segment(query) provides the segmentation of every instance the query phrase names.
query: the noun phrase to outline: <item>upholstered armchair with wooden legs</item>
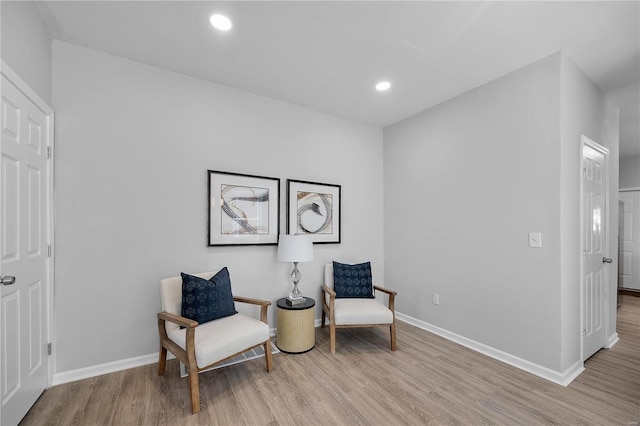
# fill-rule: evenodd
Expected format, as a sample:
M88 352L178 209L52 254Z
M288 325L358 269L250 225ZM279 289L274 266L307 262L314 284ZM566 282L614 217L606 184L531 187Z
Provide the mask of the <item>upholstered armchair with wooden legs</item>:
M336 328L348 328L382 326L389 327L391 350L396 351L396 323L394 307L394 300L397 292L373 285L373 294L378 291L388 294L388 307L374 298L336 298L336 291L334 291L334 277L333 264L326 264L324 268L324 284L322 288L322 304L323 308L321 325L324 329L327 316L330 322L330 352L335 355L336 341Z
M173 277L161 280L161 298L163 311L157 314L160 342L158 374L163 375L165 371L167 351L173 353L177 359L185 365L188 372L192 414L200 411L199 373L239 354L259 346L264 346L267 372L272 370L272 351L270 339L270 330L267 320L267 309L272 302L242 297L233 297L233 301L260 306L260 320L238 313L201 324L196 321L181 316L182 304L182 277ZM207 280L214 276L216 272L207 272L192 275Z

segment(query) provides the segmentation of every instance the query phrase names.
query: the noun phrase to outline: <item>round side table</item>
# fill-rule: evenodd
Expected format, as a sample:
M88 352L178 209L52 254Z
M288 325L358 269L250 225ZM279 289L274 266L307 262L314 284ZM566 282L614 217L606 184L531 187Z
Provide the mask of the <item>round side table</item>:
M292 354L299 354L307 352L313 349L315 345L315 301L310 298L305 298L305 302L291 306L287 304L287 298L282 298L277 301L277 322L276 345L282 352Z

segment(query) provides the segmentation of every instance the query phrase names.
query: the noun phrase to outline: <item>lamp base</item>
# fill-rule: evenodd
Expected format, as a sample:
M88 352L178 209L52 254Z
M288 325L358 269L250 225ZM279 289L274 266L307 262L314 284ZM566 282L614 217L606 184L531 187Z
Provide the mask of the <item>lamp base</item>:
M290 276L290 278L293 284L293 288L289 295L289 300L296 301L304 300L300 291L298 288L298 283L301 278L301 274L297 268L298 262L294 262L294 268Z
M288 306L296 307L295 306L305 305L307 302L305 298L303 297L302 297L298 299L294 299L286 298L285 301Z
M300 294L302 293L294 293L293 291L289 293L288 299L294 301L300 301L304 300L304 297Z

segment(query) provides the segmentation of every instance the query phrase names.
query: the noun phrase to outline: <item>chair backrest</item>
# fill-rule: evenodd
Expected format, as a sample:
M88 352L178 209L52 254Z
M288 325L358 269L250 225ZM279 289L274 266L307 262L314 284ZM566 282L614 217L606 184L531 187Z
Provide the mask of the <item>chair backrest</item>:
M334 285L333 264L331 263L324 265L324 284L329 288L333 290L334 289ZM327 304L330 302L330 296L327 294L325 294L325 300Z
M160 293L162 310L177 315L181 315L182 289L182 276L177 276L160 280ZM207 272L191 274L191 275L206 279L211 278L217 271ZM165 327L167 331L180 327L174 323L166 322Z
M335 288L334 287L333 265L334 264L330 263L324 265L324 284L331 289Z

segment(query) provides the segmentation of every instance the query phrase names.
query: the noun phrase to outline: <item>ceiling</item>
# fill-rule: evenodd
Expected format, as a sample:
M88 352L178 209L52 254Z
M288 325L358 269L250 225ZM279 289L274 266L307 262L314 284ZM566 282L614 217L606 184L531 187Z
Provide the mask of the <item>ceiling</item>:
M412 1L299 2L125 1L39 1L40 12L55 38L295 104L378 127L385 127L544 57L561 50L621 108L621 157L640 156L640 2L589 1L585 2ZM227 32L216 31L208 22L212 13L223 13L233 21L233 28ZM393 86L387 92L377 92L373 87L379 80L389 80Z

